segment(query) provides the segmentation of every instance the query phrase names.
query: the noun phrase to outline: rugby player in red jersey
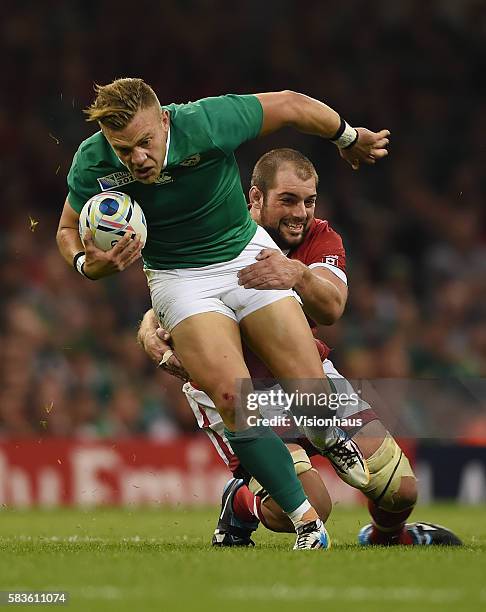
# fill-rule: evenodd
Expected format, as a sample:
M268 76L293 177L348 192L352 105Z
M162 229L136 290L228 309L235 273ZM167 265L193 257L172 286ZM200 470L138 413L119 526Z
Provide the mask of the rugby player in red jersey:
M317 195L318 176L312 163L300 153L291 149L277 149L262 156L254 168L249 197L252 217L259 225L263 226L282 250L266 249L259 254L256 262L239 272L239 281L245 288L266 289L293 289L300 296L305 314L314 333L318 324L331 325L342 316L347 297L347 284L344 247L341 238L326 221L313 217ZM359 398L355 403L338 408L337 415L351 426L342 426L343 436L335 447L322 452L331 462L339 476L350 485L361 490L367 498L372 522L361 530L357 540L362 544L435 544L456 545L462 543L453 533L443 527L426 523L405 523L417 501L416 479L407 457L367 403ZM286 515L251 476L243 474L224 432L223 422L210 399L192 383L186 382L183 389L200 427L207 432L220 455L234 473L223 493L222 510L213 538L213 546L251 545L251 534L260 522L274 531L293 532L292 524ZM312 504L325 522L331 510L331 502L324 484L310 463L309 456L318 452L304 437L287 441L293 458L296 471ZM142 322L138 337L146 352L172 374L186 378L182 365L170 348L170 336L161 329L153 311L148 311ZM322 341L315 338L325 373L340 392L352 396L353 388L337 371L328 357L331 350ZM273 378L266 367L246 346L245 359L253 380ZM312 437L314 444L318 438L314 430Z

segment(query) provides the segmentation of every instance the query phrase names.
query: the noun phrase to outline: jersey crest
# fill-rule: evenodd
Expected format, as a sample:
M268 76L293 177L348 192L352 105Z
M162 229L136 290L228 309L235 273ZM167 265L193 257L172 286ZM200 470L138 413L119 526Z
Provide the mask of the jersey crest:
M174 181L173 177L166 172L161 172L161 173L154 183L157 185L162 185L173 182Z
M180 163L181 166L190 167L196 166L200 161L201 159L201 155L199 154L195 154L185 159L181 162Z

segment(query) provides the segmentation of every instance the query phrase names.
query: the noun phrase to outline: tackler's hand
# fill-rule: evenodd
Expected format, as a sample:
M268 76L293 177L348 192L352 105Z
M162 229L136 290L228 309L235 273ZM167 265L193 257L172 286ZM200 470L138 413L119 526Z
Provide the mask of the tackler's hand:
M247 289L252 288L260 290L263 289L291 289L301 280L304 267L300 261L290 259L275 249L264 249L255 257L258 261L254 264L247 266L238 272L238 282Z
M156 331L156 335L160 342L164 344L167 347L164 351L158 364L163 369L172 375L186 382L190 379L189 375L182 365L178 357L171 347L170 339L171 339L170 335L167 331L160 327Z

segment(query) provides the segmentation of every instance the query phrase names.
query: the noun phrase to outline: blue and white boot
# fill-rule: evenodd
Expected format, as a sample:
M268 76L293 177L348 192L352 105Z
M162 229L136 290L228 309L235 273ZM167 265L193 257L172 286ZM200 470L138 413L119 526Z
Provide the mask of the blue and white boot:
M320 519L305 524L301 527L297 529L297 537L293 549L296 550L329 549L331 546L331 541L328 533L324 525Z
M233 509L233 500L235 495L239 488L246 483L241 479L232 478L225 486L222 496L221 513L215 530L212 539L212 546L224 547L239 546L254 546L254 543L250 536L258 527L259 521L249 523L241 521L236 515Z

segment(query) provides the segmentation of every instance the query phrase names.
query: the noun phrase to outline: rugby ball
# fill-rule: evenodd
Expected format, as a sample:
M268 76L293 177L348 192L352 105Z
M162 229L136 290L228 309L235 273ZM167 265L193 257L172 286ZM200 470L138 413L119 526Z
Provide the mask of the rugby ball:
M147 234L147 227L145 217L140 205L125 193L114 191L107 191L96 195L89 199L82 208L79 219L79 231L82 242L86 230L91 230L95 245L103 251L109 251L126 233L130 231L132 239L139 235L143 245L145 245Z

